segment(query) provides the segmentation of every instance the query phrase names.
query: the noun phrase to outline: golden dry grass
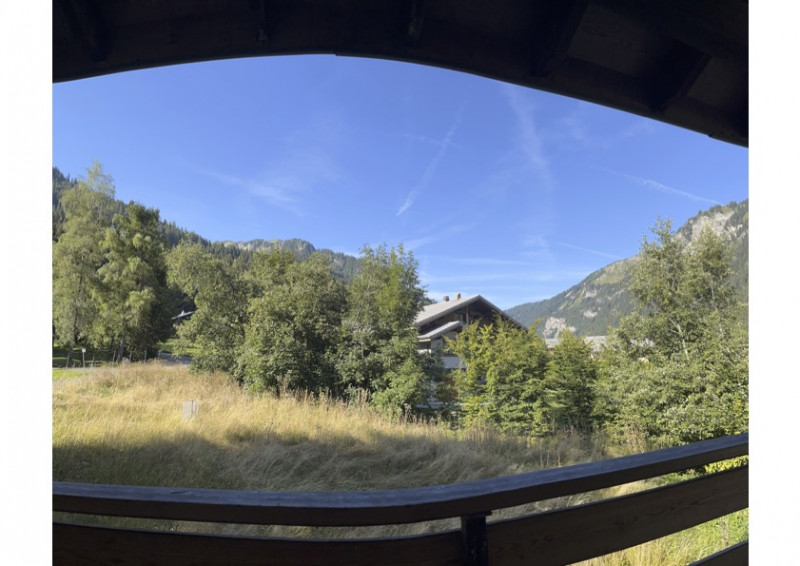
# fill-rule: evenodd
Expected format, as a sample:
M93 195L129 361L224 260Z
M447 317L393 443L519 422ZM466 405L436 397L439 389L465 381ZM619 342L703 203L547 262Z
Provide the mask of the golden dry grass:
M230 382L224 375L193 375L180 366L143 365L111 370L98 370L87 376L53 382L53 427L54 479L68 481L271 490L341 490L388 489L457 482L573 463L605 456L600 450L591 454L577 436L564 436L534 445L524 439L506 437L487 429L455 431L439 423L387 418L364 404L345 404L335 400L293 396L251 395ZM184 420L182 407L185 400L196 400L199 408L197 417Z
M455 483L610 457L603 440L568 433L538 441L506 436L487 429L454 430L442 423L387 418L364 403L345 404L337 400L299 396L253 395L242 390L222 374L192 374L185 367L150 364L87 371L53 381L53 480L94 483L254 490L322 491L391 489ZM315 529L300 527L265 527L112 519L109 523L162 529L279 536L380 536L413 534L457 527L457 520L412 525L351 529ZM590 563L594 565L681 563L672 559L683 545L694 549L698 544L684 539L659 541ZM584 502L599 494L587 494L493 513L493 521L519 513ZM198 415L184 419L183 402L197 400ZM646 553L649 563L635 553Z

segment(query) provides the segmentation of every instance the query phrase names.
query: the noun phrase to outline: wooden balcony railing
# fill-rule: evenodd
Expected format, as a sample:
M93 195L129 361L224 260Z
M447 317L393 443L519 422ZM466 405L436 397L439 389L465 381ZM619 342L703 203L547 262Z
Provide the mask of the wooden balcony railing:
M620 458L464 483L402 490L351 492L269 492L102 485L53 482L53 510L59 512L137 518L265 525L342 526L390 525L453 518L461 519L461 528L425 535L374 539L293 539L211 535L83 525L53 521L53 555L55 564L275 564L286 565L329 564L408 564L443 565L480 564L507 565L517 564L562 565L592 558L653 540L748 507L748 469L746 465L636 493L510 519L486 522L493 511L563 496L573 495L673 473L748 454L747 433ZM722 565L747 563L748 549L745 541L696 563Z

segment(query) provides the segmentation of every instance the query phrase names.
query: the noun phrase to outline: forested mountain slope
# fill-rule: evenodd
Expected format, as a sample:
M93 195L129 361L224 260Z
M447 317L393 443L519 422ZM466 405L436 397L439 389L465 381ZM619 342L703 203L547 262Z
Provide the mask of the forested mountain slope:
M608 326L616 326L622 317L632 312L635 304L628 290L632 265L638 258L634 256L611 264L591 274L578 284L547 300L522 304L507 310L508 314L527 326L539 321L536 328L547 338L555 338L563 329L570 329L573 333L583 336L605 336ZM698 236L704 226L710 226L719 234L724 234L731 243L732 283L744 302L748 300L748 246L749 238L748 215L748 200L742 202L715 206L692 217L677 231L680 236L692 240Z
M237 249L252 253L258 250L267 250L278 249L292 252L298 261L306 261L313 253L318 252L331 262L333 271L336 276L346 281L352 281L358 265L358 261L356 257L327 249L318 249L306 240L294 238L295 239L281 240L275 239L269 240L257 239L244 242L238 242L226 241L221 243L228 249Z
M333 272L336 277L349 282L353 279L358 263L356 257L326 249L318 249L303 239L271 240L258 239L245 242L219 241L212 242L195 233L179 227L174 222L160 219L160 228L166 239L168 247L172 248L184 239L201 244L216 257L230 262L237 261L244 267L248 264L253 253L262 249L267 250L278 249L292 252L298 261L305 261L316 251L331 262ZM65 191L77 185L78 180L63 174L57 167L53 167L53 192L52 197L53 205L52 238L55 243L62 230L63 216L61 197ZM119 200L118 205L121 211L127 205Z

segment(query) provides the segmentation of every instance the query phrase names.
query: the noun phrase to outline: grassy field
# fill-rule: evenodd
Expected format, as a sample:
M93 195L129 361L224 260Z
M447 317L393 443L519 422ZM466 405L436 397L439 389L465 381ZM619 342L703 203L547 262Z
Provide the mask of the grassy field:
M248 395L221 374L192 375L185 366L135 364L119 369L53 370L53 480L116 484L260 490L312 491L390 489L459 482L618 456L619 450L610 450L602 438L586 438L570 433L539 441L504 436L486 429L455 431L444 424L383 417L364 404L344 404L336 400ZM590 564L684 564L747 537L747 513L741 513L625 552L595 560ZM216 525L112 519L111 523L163 529L277 536L380 536L418 533L457 527L457 520L425 524L352 529L325 529ZM598 493L529 505L522 509L498 512L491 517L495 520L519 513L584 502ZM199 414L184 419L183 402L196 400ZM622 486L614 494L641 487Z

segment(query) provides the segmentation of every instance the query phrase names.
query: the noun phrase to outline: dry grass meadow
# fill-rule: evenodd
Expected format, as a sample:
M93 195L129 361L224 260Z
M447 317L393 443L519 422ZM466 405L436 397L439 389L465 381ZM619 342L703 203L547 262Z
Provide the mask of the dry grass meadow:
M53 383L53 480L91 483L258 490L322 491L392 489L460 482L606 458L621 454L608 448L601 437L586 438L569 432L543 441L511 437L485 429L455 430L443 423L406 419L389 419L362 403L345 404L331 399L296 396L253 395L241 389L222 374L191 374L184 365L134 364L124 368L60 371ZM627 551L591 561L593 565L648 564L685 564L747 537L746 511ZM220 525L124 519L103 519L107 523L180 531L217 532L227 534L328 537L405 535L457 527L457 521L352 529ZM495 513L492 518L584 502L598 494L588 494ZM197 415L188 418L184 415L184 401L197 401ZM612 493L635 489L642 486L623 486ZM87 523L86 517L68 517Z

